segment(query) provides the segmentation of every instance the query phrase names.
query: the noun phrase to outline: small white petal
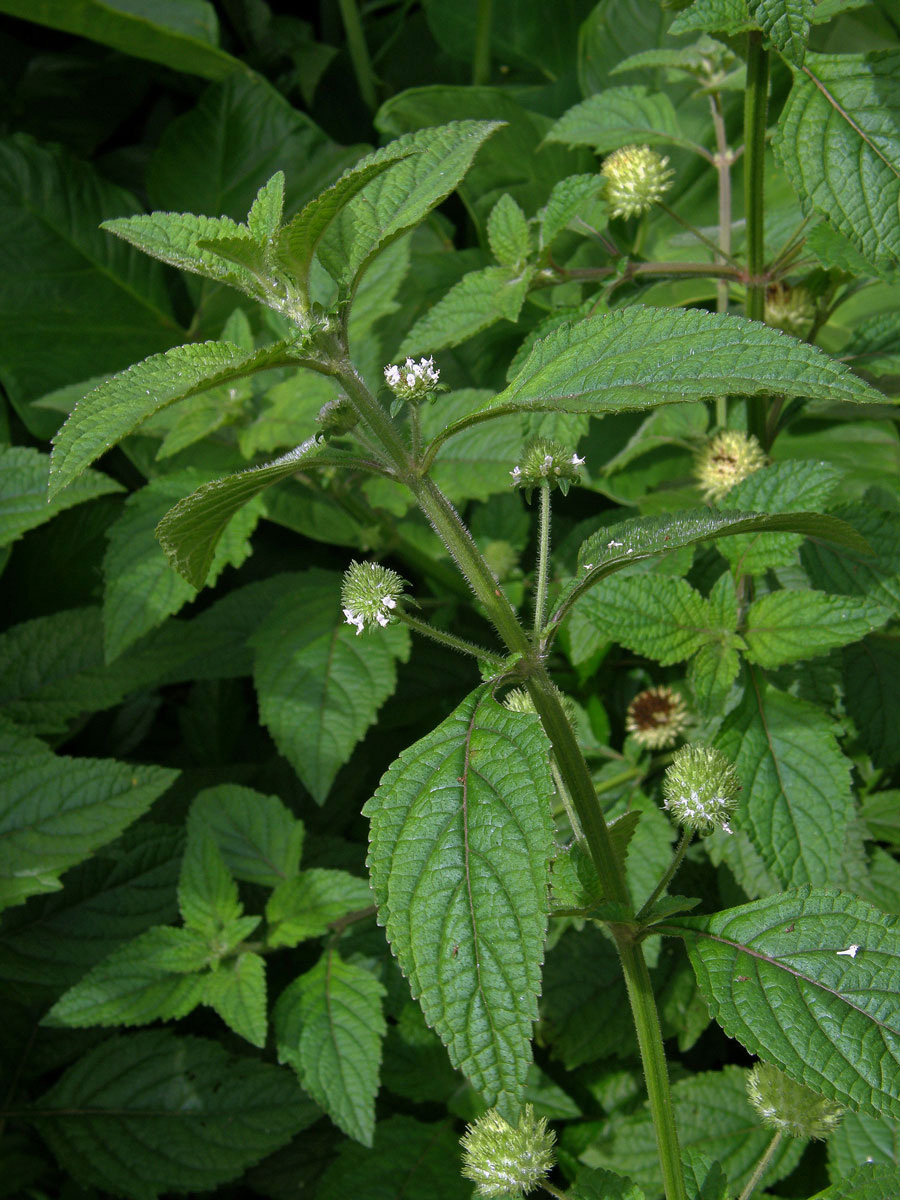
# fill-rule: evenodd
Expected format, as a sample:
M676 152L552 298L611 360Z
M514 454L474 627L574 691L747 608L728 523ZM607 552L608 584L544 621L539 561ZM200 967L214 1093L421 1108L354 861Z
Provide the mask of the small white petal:
M396 600L389 596L384 596L381 601L381 605L389 609L393 609L396 608Z
M625 544L617 540L612 540L606 544L608 549L616 548L620 548Z
M835 952L839 955L845 955L854 958L860 948L857 944L852 944L845 950Z
M586 461L584 457L580 457L573 453L571 461L572 466L577 467L584 465Z

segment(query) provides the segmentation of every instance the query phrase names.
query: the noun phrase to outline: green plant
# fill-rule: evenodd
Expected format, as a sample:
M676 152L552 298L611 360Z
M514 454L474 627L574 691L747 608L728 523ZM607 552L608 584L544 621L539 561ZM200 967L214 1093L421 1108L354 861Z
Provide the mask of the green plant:
M299 1178L312 1195L451 1197L544 1189L572 1200L749 1200L763 1184L829 1200L866 1200L896 1190L900 1033L897 643L900 442L895 423L900 130L891 91L900 50L868 52L866 38L898 34L888 11L838 0L696 0L677 15L645 0L606 0L560 17L561 62L549 63L538 5L506 43L502 13L481 2L455 24L439 4L423 5L431 34L477 81L397 90L378 109L379 150L343 149L211 38L160 20L146 44L126 7L47 8L42 20L221 82L164 132L147 174L150 214L89 165L19 134L0 145L0 188L12 213L2 376L12 408L0 513L15 590L0 643L0 739L3 745L0 976L12 987L5 1135L15 1189L54 1189L58 1169L96 1191L139 1197L222 1188L256 1163L248 1186L277 1197ZM349 0L339 7L362 104L377 104L407 7L361 14ZM85 303L47 361L51 335L71 299L68 283L50 303L31 273L71 270L74 250L86 267ZM311 31L259 8L246 57L265 62L265 23L290 34L294 65L323 60ZM535 63L558 81L536 95L483 86L501 45L524 78ZM444 202L460 193L474 244L455 249ZM753 1074L749 1104L745 1060L717 1040L709 1019L767 1065ZM860 54L809 49L830 30L861 39ZM450 1117L469 1122L464 1178ZM296 68L308 103L328 71ZM640 33L615 40L624 13L641 15ZM368 819L368 881L362 874L360 812ZM743 222L730 185L743 157ZM828 1177L808 1138L828 1135ZM41 598L29 603L28 565L37 563ZM102 1027L176 1025L95 1037ZM560 1121L557 1175L547 1119Z

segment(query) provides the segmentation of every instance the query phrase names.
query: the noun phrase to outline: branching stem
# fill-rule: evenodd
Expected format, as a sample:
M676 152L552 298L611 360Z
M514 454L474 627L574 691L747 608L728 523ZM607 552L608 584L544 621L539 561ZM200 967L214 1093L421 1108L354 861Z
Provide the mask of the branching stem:
M653 906L671 881L678 869L692 840L693 834L690 829L684 829L669 866L650 896L636 916L636 921L643 922L649 914Z
M406 612L400 612L398 616L400 621L410 629L440 644L457 651L474 657L489 664L500 671L504 665L504 659L495 653L485 649L477 644L435 627L426 622L419 619Z
M783 1136L779 1129L774 1135L769 1145L759 1161L752 1175L740 1196L739 1200L750 1200L761 1180L780 1144Z

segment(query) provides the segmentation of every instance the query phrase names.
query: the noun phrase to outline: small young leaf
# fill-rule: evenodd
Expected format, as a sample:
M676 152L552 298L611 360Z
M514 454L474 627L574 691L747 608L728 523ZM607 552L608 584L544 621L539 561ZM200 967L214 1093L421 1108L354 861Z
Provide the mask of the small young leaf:
M57 756L48 753L12 755L0 762L0 796L4 797L0 818L0 908L21 902L30 895L60 889L58 875L116 837L131 823L146 812L155 799L168 789L179 772L154 766L135 766L110 760Z
M430 353L457 345L502 319L516 320L526 298L534 271L532 267L522 270L513 266L490 266L466 274L435 304L420 317L406 336L398 352L399 357L425 352Z
M372 907L372 894L368 882L344 871L314 868L302 872L297 876L278 885L272 893L266 907L266 918L269 928L267 942L270 947L293 946L306 939L319 936L327 932L331 922L349 913Z
M806 211L819 212L833 228L850 240L867 259L895 270L900 264L900 224L897 219L900 196L900 105L894 85L900 57L897 50L870 54L807 54L802 70L795 73L793 88L780 117L774 147Z
M671 34L703 33L718 32L733 34L754 28L754 23L750 18L748 8L748 0L693 0L684 11L678 14L672 23L669 30Z
M549 816L553 788L549 773L547 739L534 715L510 712L492 700L488 689L477 689L431 733L400 755L363 811L372 820L369 864L381 921L426 1018L447 1045L452 1064L463 1071L486 1100L512 1115L520 1102L531 1057L530 1038L537 1007L547 907L548 864L553 848Z
M372 1146L374 1127L374 1101L378 1088L382 1041L386 1028L380 1005L385 989L369 970L343 962L335 950L329 948L312 969L297 979L280 996L273 1013L279 1061L294 1068L303 1086L346 1134L365 1145Z
M172 266L234 286L255 296L259 295L260 287L254 275L228 258L222 259L215 251L216 242L245 242L249 253L256 245L248 230L228 217L210 217L188 213L155 212L150 214L119 218L103 222L101 228L115 235L149 255Z
M544 249L550 246L557 236L586 212L593 215L599 204L598 197L602 187L602 179L597 175L584 174L566 177L555 184L546 204L540 215L540 248Z
M546 142L559 142L569 145L588 145L601 155L634 143L650 145L675 144L696 150L698 146L681 132L673 105L668 96L662 93L650 94L644 86L625 86L607 89L592 95L563 114L546 136Z
M187 927L198 932L212 941L220 935L224 928L242 916L243 909L239 899L237 886L229 873L210 831L195 827L191 832L184 855L178 889L179 909Z
M285 175L283 171L276 171L258 192L248 213L247 225L252 236L261 246L265 247L273 239L281 224L284 201Z
M28 1114L63 1166L78 1179L101 1190L139 1200L151 1200L170 1191L209 1191L241 1174L250 1165L277 1149L318 1118L319 1110L304 1097L291 1073L266 1063L230 1055L217 1043L156 1030L109 1039L74 1063Z
M17 446L0 446L0 547L9 545L27 531L49 521L61 511L103 495L124 491L120 484L98 472L88 471L63 495L48 504L47 493L49 470L49 456L29 447Z
M821 886L832 882L839 869L845 836L853 811L850 784L850 761L843 756L836 741L834 721L817 706L778 691L753 674L739 706L726 717L714 744L731 759L744 786L732 823L749 834L769 870L784 886L808 883Z
M900 942L896 920L850 895L826 888L805 887L706 917L675 918L670 922L683 932L698 981L715 1017L727 1033L807 1087L852 1109L900 1116Z
M532 242L527 220L521 208L509 194L505 193L496 203L489 216L487 226L487 233L489 245L496 260L500 265L513 267L518 266L526 260L532 249Z
M51 499L97 458L131 432L149 416L170 404L211 387L290 361L286 342L276 343L253 353L245 353L229 343L207 342L178 347L135 364L101 384L80 401L55 437L50 470L50 495Z
M324 444L316 436L273 461L203 485L190 495L183 498L164 516L157 527L157 537L172 566L195 588L203 587L213 563L219 541L231 521L241 508L269 486L289 477L302 469L303 463L316 457Z
M858 640L883 624L889 618L889 611L869 599L831 596L815 591L781 591L771 593L754 602L747 612L744 636L748 661L769 668L827 653L832 649Z
M242 953L224 960L215 970L202 976L202 1001L214 1009L233 1031L257 1047L263 1048L266 1041L267 1022L266 1015L266 976L264 959L255 953Z
M206 829L215 841L230 872L236 879L272 888L297 875L304 838L304 826L276 796L261 794L251 789L232 784L221 784L198 793L192 803L187 828L192 835Z
M773 44L788 60L797 66L802 66L809 38L811 20L814 14L815 0L749 0L748 6L750 14Z
M153 1021L184 1017L203 1000L204 986L201 973L209 963L209 951L204 938L190 930L156 926L118 949L98 964L78 983L66 991L44 1019L48 1024L74 1027L147 1024Z
M339 575L313 569L299 577L296 590L273 608L254 636L255 658L254 674L261 719L318 803L324 802L337 773L374 720L381 705L396 689L396 660L405 661L409 652L408 630L398 625L359 637L341 615Z

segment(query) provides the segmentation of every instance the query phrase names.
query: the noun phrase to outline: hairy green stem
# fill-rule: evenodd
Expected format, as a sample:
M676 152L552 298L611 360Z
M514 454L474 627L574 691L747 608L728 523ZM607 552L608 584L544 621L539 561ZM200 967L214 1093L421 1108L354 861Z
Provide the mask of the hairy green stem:
M374 74L360 15L356 0L339 0L339 6L347 40L348 50L361 97L369 110L374 111L377 107L377 99Z
M780 1144L783 1136L782 1131L778 1130L774 1135L769 1145L759 1161L750 1179L741 1194L739 1200L750 1200L761 1180Z
M421 508L458 566L509 650L519 657L519 666L550 744L557 766L574 807L606 899L630 914L632 905L622 865L613 845L588 767L557 690L524 629L456 510L435 484L412 462L395 425L354 369L342 348L328 365L380 441L399 478L408 484ZM655 1127L667 1200L687 1200L685 1191L658 1014L643 949L633 941L630 926L610 926L619 951L634 1018L647 1083L649 1103Z
M693 832L685 828L673 855L671 863L650 896L636 916L638 922L645 920L657 900L673 878L680 865L693 837Z
M476 86L487 85L490 81L491 63L491 52L490 48L493 0L478 0L476 17L475 44L472 71L472 83Z
M745 152L744 159L744 201L746 221L748 279L745 311L748 318L762 322L765 314L764 247L764 208L765 156L769 75L769 53L764 47L762 33L752 30L748 35L747 77L744 112ZM746 399L747 430L756 437L767 450L768 401L766 397L750 397Z
M502 669L504 665L504 659L493 652L489 651L474 643L450 633L439 629L417 618L406 612L398 612L398 619L409 628L416 632L452 649L475 657L480 660L485 661L498 670Z
M687 1200L683 1171L660 1023L648 967L641 947L628 936L612 927L624 974L635 1025L662 1173L666 1200Z
M539 487L540 497L539 520L539 537L536 585L534 607L533 640L535 646L539 645L540 634L545 622L548 585L551 509L549 484Z
M730 250L727 254L722 249L720 240L718 245L691 223L681 217L678 213L663 202L659 201L659 207L668 215L716 254L718 260L730 260ZM732 260L731 265L738 267Z
M718 215L719 223L718 242L720 253L718 261L723 262L729 259L731 254L732 201L731 192L731 157L727 141L727 134L720 92L709 95L709 100L716 141L716 154L714 158L718 179ZM729 309L730 293L729 280L720 277L717 281L717 313L727 313ZM717 428L727 427L728 395L720 395L715 398L715 417Z

